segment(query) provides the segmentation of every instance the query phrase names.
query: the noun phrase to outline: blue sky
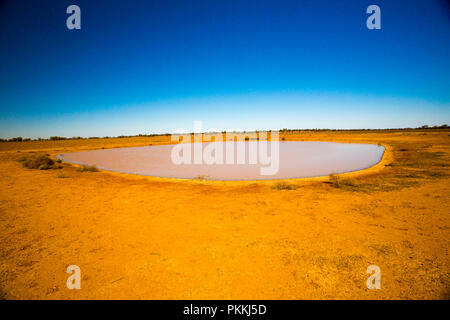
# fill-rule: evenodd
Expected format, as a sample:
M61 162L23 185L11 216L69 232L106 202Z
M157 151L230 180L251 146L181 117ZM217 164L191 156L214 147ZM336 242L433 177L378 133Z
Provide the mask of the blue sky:
M194 120L202 120L204 129L239 130L295 128L387 128L450 124L450 10L446 1L353 0L331 1L260 1L238 0L172 1L168 0L144 1L57 1L0 1L0 137L99 136L109 136L172 132L183 128L192 132ZM381 9L381 30L367 30L366 25L366 7L376 3ZM66 25L66 9L72 3L81 7L81 30L67 30Z

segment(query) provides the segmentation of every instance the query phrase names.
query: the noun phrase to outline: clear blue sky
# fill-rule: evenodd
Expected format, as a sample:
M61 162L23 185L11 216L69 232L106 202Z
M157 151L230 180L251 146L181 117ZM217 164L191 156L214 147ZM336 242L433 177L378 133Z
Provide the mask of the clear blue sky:
M80 1L11 0L0 2L0 137L97 136L171 132L183 128L192 132L193 120L201 120L205 129L236 130L296 128L384 128L450 124L450 11L447 1L352 0L332 1L264 1L232 0ZM67 30L66 25L66 7L75 3L81 7L82 30ZM381 9L381 30L367 30L366 25L366 7L376 3Z

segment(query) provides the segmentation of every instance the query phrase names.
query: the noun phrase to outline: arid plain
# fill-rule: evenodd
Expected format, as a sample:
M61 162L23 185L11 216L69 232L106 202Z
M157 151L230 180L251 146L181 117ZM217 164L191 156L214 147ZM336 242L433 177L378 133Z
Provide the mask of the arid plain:
M48 154L52 157L60 153L105 148L170 144L170 136L48 141L0 142L0 297L6 299L450 299L450 263L448 253L450 241L450 130L355 131L314 131L280 132L280 139L287 141L331 141L381 144L387 148L382 161L370 169L342 175L335 179L327 177L278 181L248 181L242 182L166 179L108 172L80 172L75 165L62 163L62 169L50 170L25 169L17 159L32 154ZM81 290L66 289L66 267L77 264L81 269ZM366 285L368 265L378 265L381 270L381 290L368 290Z

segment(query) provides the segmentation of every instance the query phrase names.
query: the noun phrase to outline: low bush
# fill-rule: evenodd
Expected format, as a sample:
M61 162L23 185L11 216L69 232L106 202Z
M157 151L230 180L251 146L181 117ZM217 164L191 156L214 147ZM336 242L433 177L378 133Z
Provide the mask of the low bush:
M61 167L62 166L57 165L54 160L50 158L46 155L31 155L27 156L23 156L17 159L17 161L22 162L23 167L31 169L47 170L52 169L60 169Z

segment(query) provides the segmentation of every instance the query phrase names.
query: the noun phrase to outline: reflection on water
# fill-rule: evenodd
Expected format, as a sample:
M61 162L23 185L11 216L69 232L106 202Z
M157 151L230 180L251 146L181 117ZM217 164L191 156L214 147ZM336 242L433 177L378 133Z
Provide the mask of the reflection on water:
M292 141L279 143L279 168L275 175L261 175L261 167L267 167L267 163L263 164L259 161L255 163L249 160L249 150L254 150L259 142L253 141L247 142L230 142L236 152L239 145L245 145L245 164L240 164L234 161L232 165L223 160L223 164L183 164L177 165L172 162L171 157L172 145L110 149L68 153L57 156L65 161L79 164L94 165L101 169L144 175L160 177L181 178L191 179L200 177L213 180L256 180L294 178L324 176L333 173L341 173L361 170L373 166L381 160L385 148L381 146L372 144L363 144L320 142L302 142ZM227 150L224 144L216 147L222 147L224 159ZM203 150L215 142L202 144ZM268 142L267 152L270 157L270 142ZM193 151L193 145L189 145ZM234 152L234 158L238 157Z

